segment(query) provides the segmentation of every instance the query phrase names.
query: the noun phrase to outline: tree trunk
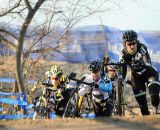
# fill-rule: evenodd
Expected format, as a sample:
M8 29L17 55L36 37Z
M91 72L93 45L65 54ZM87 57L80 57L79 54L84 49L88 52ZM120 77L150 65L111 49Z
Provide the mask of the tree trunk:
M29 8L29 11L27 16L23 24L21 29L19 39L18 37L18 42L16 54L16 72L17 80L20 93L21 92L25 92L24 81L23 71L24 67L22 63L23 55L23 48L24 38L27 31L28 27L32 20L35 14L39 8L45 0L39 0L36 4L34 8L33 9ZM28 6L30 7L32 7L27 4L29 4L28 2L26 3L28 8Z

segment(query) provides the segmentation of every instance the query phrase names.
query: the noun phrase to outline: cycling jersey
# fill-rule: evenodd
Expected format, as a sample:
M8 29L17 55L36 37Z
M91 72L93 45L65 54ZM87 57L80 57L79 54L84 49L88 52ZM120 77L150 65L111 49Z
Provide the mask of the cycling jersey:
M54 82L54 80L49 81L53 84L53 87L57 87L58 89L62 84L62 87L65 83L66 81L67 83L67 79L65 75L61 75L60 80L59 78L59 82L55 83L57 82Z
M98 79L100 80L98 81L97 82L93 80L93 76L92 75L88 75L85 79L84 82L91 83L93 83L94 82L98 84L101 83L105 82L102 78ZM79 95L82 96L86 94L87 93L89 93L90 88L91 87L87 85L83 85L83 86L79 91ZM93 93L98 93L99 95L103 95L103 100L107 99L109 97L108 92L105 92L101 90L97 89L98 90L94 90Z
M137 52L133 55L128 53L125 47L122 51L122 61L123 59L126 64L127 62L127 65L125 65L123 66L122 70L123 78L127 77L126 76L127 70L127 66L128 64L129 65L131 69L131 72L134 74L140 75L145 72L145 71L148 67L152 67L151 62L151 61L147 48L144 44L140 43L137 43Z

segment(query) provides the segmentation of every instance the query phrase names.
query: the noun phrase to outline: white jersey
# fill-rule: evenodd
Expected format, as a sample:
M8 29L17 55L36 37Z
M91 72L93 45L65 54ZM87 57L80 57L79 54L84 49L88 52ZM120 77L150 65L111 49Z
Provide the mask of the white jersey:
M90 86L86 85L83 85L81 89L80 87L79 93L78 91L79 96L83 96L90 91ZM105 100L105 99L109 98L109 93L108 92L104 92L104 91L97 89L99 90L94 90L91 92L95 94L98 95L96 94L103 95L103 99ZM99 84L99 82L103 79L100 78L98 82L96 82L93 80L93 76L92 75L88 75L85 79L84 82L91 83L95 82L95 83Z

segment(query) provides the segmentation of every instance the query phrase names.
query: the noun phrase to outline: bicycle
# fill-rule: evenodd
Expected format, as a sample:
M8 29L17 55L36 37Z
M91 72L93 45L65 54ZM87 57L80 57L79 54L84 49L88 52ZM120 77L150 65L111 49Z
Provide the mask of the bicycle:
M69 84L69 88L72 88L72 93L71 91L70 97L66 106L63 116L63 118L66 117L70 117L72 118L79 117L83 114L86 113L84 114L89 114L89 112L94 111L93 102L92 103L92 98L91 94L94 87L93 88L94 84L95 83L90 83L84 82L85 77L84 77L81 79L80 80L75 78L76 76L75 72L74 74L73 72L70 77L69 75L69 79L75 81L74 84ZM84 84L89 85L91 89L90 88L90 92L86 94L82 97L81 98L78 94L78 91L82 84Z
M34 109L34 113L33 117L34 121L36 119L49 119L50 117L50 112L55 112L58 108L58 104L63 98L63 96L62 95L58 96L57 97L58 91L58 89L53 87L53 85L45 82L39 81L40 82L36 83L36 85L40 84L44 86L42 94L41 93L40 97L37 97L33 107Z

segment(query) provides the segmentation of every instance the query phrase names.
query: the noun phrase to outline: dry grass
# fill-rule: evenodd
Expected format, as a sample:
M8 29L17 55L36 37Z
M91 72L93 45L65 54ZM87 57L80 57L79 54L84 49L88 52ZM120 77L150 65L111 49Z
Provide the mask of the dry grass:
M62 67L64 74L68 74L69 72L73 71L77 72L78 75L81 75L87 72L88 72L87 67L87 65L81 64L71 63L56 61L50 61L42 59L39 59L34 66L30 69L29 69L30 71L26 70L37 60L28 60L26 64L26 69L25 73L29 74L28 78L29 77L33 79L40 78L44 77L45 72L50 69L53 64L60 65ZM0 57L0 76L3 77L15 77L16 64L16 60L14 56L8 56L4 57Z

